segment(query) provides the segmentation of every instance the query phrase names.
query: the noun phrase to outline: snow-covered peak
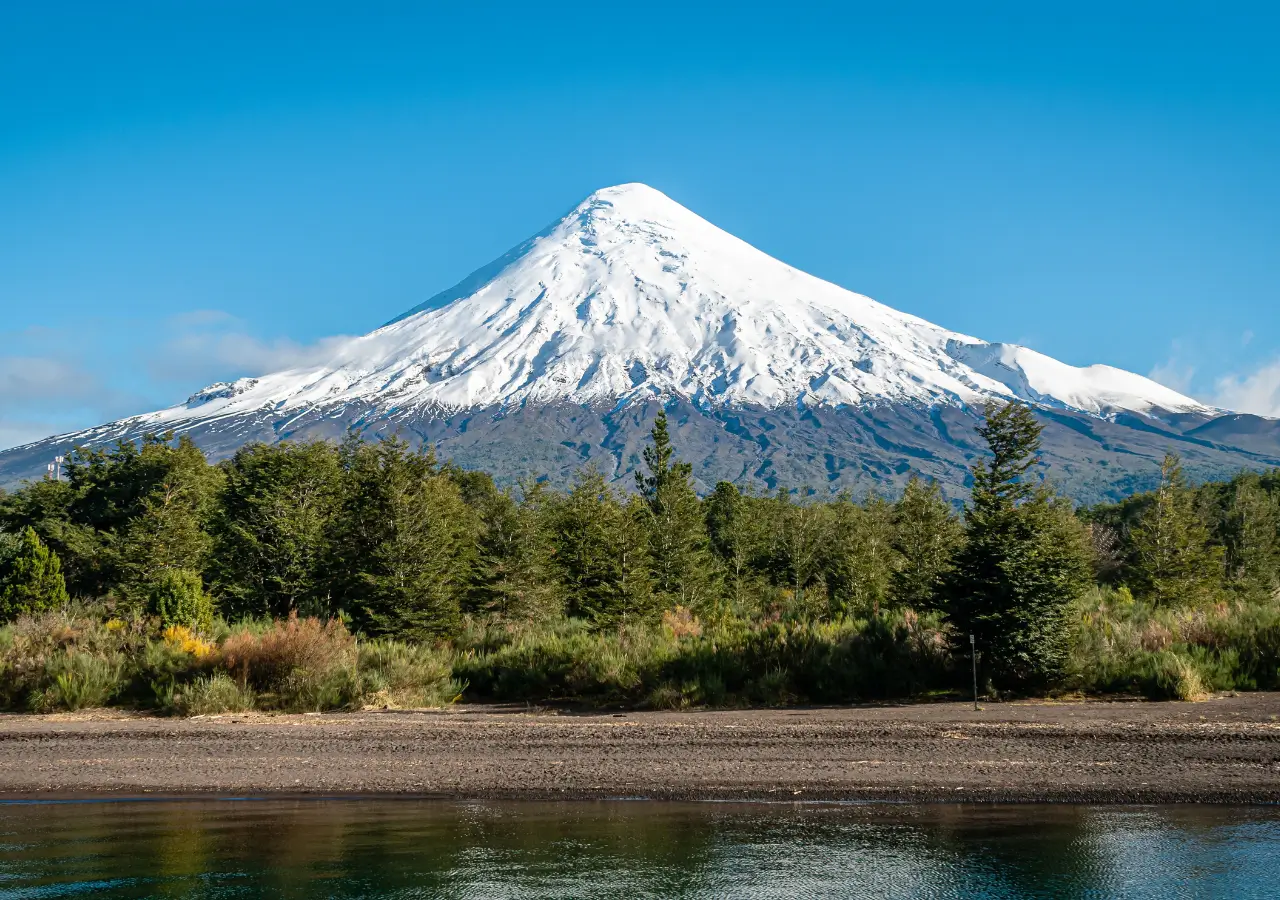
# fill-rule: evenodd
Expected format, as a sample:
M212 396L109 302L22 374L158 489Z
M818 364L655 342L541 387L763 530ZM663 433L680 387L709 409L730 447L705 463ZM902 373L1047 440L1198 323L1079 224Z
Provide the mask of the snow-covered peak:
M161 425L268 409L283 412L358 401L387 408L449 411L498 405L561 402L614 405L655 395L681 395L705 406L814 404L859 406L889 403L970 404L990 397L1013 398L1100 415L1124 411L1204 411L1202 404L1140 376L1105 366L1076 368L1016 345L992 344L944 329L797 270L716 227L648 185L625 184L596 191L555 224L456 285L366 336L345 343L328 364L212 386L182 405L147 416Z

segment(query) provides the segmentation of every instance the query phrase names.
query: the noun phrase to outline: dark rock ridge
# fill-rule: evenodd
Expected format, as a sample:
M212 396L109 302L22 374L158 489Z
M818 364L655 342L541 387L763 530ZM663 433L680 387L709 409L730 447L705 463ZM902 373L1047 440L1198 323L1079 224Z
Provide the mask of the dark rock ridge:
M709 490L721 479L763 490L809 487L822 494L847 489L859 495L873 491L895 495L913 472L938 481L953 499L965 496L971 462L984 448L975 431L981 415L965 407L894 404L861 408L700 408L681 398L666 404L679 454L691 463L700 490ZM577 471L590 464L628 488L659 404L657 400L613 407L594 407L566 403L478 409L445 414L344 404L279 415L265 410L226 418L178 423L176 431L190 435L213 460L226 458L246 442L342 438L352 428L372 437L398 434L414 444L435 443L441 456L465 467L487 470L504 483L539 475L558 485L569 484ZM1117 498L1153 486L1161 457L1170 449L1180 454L1192 479L1227 477L1241 470L1280 467L1280 422L1240 413L1213 417L1187 413L1147 416L1129 413L1105 420L1068 410L1037 409L1044 426L1044 457L1050 479L1063 491L1082 504ZM78 443L97 446L141 438L144 430L126 420L70 437L53 438L0 453L0 484L44 476L47 461Z

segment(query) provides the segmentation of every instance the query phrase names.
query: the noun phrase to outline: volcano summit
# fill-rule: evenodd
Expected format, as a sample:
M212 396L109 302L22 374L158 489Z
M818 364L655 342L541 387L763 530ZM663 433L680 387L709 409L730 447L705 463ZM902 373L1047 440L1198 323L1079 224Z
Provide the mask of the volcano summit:
M0 453L0 481L41 474L48 458L76 444L94 445L170 430L190 436L216 458L246 442L340 436L352 429L438 443L442 455L506 478L542 473L559 482L589 461L612 477L624 478L639 462L638 449L658 404L667 406L678 446L704 488L721 479L762 485L893 490L913 470L939 480L954 493L961 489L976 442L973 429L984 401L1018 399L1034 405L1045 424L1045 458L1060 486L1082 500L1101 499L1147 483L1166 449L1180 451L1191 473L1207 475L1280 464L1279 423L1211 408L1141 376L1108 366L1073 367L1018 345L989 343L937 326L797 270L728 234L650 187L632 183L597 191L555 224L456 285L363 337L347 341L324 364L212 385L176 406Z

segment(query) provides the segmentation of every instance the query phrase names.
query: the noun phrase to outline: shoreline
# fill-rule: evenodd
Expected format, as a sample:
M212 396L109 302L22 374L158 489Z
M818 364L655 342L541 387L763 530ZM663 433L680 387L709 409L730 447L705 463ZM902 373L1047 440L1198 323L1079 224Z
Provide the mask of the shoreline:
M247 797L536 801L629 799L769 802L1008 803L1043 802L1104 804L1167 803L1251 804L1280 802L1280 693L1249 693L1196 703L1109 701L992 703L977 712L967 703L773 709L599 712L496 706L462 706L444 710L343 712L316 714L234 714L178 719L107 710L51 715L0 714L0 800L145 800Z

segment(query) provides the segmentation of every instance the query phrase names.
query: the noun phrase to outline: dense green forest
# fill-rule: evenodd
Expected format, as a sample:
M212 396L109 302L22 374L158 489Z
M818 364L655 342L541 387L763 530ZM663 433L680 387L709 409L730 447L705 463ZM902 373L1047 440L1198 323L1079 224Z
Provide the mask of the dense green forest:
M1280 686L1280 473L1243 473L1230 481L1189 487L1174 456L1165 460L1159 489L1114 505L1077 510L1043 479L1038 463L1040 427L1027 407L989 407L982 434L991 452L974 463L971 498L959 512L929 483L913 479L899 498L820 498L806 490L758 494L724 483L699 498L659 416L633 490L619 491L589 469L564 493L532 481L501 491L488 474L460 469L398 439L250 445L215 466L189 441L165 436L72 454L65 479L34 482L0 498L0 624L0 705L47 710L112 702L193 711L439 703L457 699L571 700L662 705L850 701L869 698L944 695L968 682L972 634L984 692L1123 691L1191 698L1207 690Z

